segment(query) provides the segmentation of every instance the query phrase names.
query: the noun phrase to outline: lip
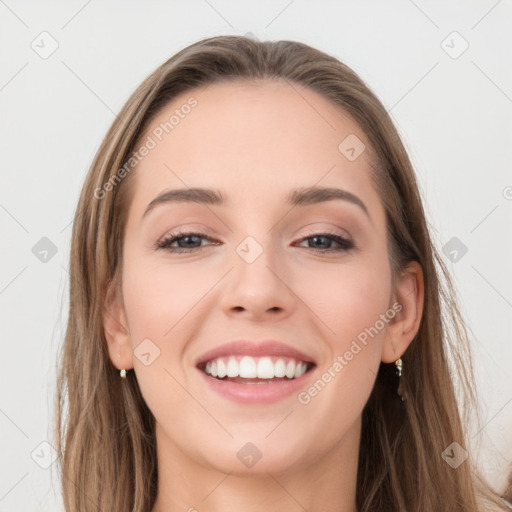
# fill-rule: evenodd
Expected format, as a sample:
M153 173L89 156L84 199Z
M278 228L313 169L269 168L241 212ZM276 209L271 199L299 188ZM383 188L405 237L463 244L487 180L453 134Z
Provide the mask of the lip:
M196 367L209 387L211 389L223 397L242 404L268 404L277 402L301 390L314 372L317 366L313 357L284 343L273 340L254 341L246 340L237 340L222 345L208 351L197 360ZM218 379L207 374L203 371L207 361L222 357L247 355L254 357L270 356L296 359L303 362L310 363L308 371L300 377L292 379L266 383L239 383Z
M198 367L205 365L207 361L222 357L226 357L232 355L246 355L254 357L273 356L278 356L291 358L308 363L316 364L315 360L310 356L284 343L273 340L264 340L259 342L247 340L237 340L222 345L210 350L204 354L197 360L196 365Z
M309 380L316 370L316 365L300 377L292 379L268 383L257 384L239 383L221 380L210 376L199 369L197 370L210 388L212 390L224 398L242 404L270 404L278 402L288 397L293 394L297 395L301 389L305 389Z

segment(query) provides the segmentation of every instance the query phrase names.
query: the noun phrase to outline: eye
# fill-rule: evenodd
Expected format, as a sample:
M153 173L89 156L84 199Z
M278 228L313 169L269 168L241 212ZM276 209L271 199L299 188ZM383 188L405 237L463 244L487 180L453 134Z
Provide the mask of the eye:
M313 241L314 246L306 247L309 249L318 249L322 252L339 252L348 251L354 248L355 246L353 242L343 237L336 233L330 232L324 232L322 233L318 233L312 234L300 240L303 241ZM332 248L331 246L333 241L339 246Z
M204 246L201 242L205 240L215 243L213 239L202 233L192 232L175 232L170 234L156 243L156 248L175 253L184 253L191 252ZM308 241L312 241L310 245L305 248L317 250L321 252L337 252L348 251L354 248L354 243L336 233L328 232L322 233L315 233L301 239L301 242ZM332 247L333 241L339 247Z
M201 247L201 240L207 240L213 242L213 239L202 233L190 232L175 232L168 235L156 243L156 248L164 249L170 252L179 253L184 253L191 252ZM176 241L178 246L172 246Z

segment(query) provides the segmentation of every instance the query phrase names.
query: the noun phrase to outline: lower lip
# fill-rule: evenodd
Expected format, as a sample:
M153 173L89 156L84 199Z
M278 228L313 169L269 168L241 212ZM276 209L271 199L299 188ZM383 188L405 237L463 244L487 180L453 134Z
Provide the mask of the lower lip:
M268 383L247 384L221 380L210 376L198 369L204 379L211 389L223 397L236 402L246 404L268 404L277 402L295 393L297 393L304 387L306 382L314 371L315 368L313 368L300 377L284 381L279 381Z

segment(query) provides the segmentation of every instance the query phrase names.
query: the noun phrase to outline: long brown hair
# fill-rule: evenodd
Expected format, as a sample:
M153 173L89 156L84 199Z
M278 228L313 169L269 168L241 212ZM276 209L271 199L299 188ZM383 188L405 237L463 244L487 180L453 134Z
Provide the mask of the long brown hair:
M403 404L395 395L396 381L390 364L381 364L372 394L363 411L356 498L359 511L476 512L492 502L497 510L506 510L505 505L478 474L470 456L454 469L442 454L454 441L463 449L467 448L465 431L475 400L467 331L456 305L454 289L447 271L431 240L413 168L398 134L384 106L351 69L333 57L304 44L290 41L262 42L240 36L221 36L204 39L183 49L155 70L133 93L112 124L92 164L82 190L73 225L70 261L69 318L59 366L56 420L56 442L62 476L63 498L67 512L124 510L150 512L156 497L158 476L153 416L144 401L133 371L124 382L109 359L102 321L111 286L120 284L124 228L134 170L120 171L133 154L152 118L179 94L214 83L237 80L284 80L292 86L314 90L354 118L368 138L372 153L372 176L385 208L390 261L395 276L409 261L417 261L422 266L424 281L424 311L419 331L402 358L404 366L402 384L408 400Z

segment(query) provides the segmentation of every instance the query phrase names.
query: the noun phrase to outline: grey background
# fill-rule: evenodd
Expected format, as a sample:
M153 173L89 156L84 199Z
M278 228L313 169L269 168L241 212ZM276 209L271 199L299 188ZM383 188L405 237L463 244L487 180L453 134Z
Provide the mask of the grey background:
M511 254L512 175L510 171L512 131L512 1L318 1L287 0L239 3L232 0L204 0L160 2L80 1L47 2L0 0L0 150L1 180L0 197L1 249L0 302L2 307L0 373L0 511L59 510L61 506L53 448L48 443L53 407L56 350L62 341L67 317L68 258L72 216L86 172L110 123L135 87L156 67L184 46L209 35L254 33L259 39L291 39L303 41L338 57L362 76L390 111L415 164L434 238L455 278L464 314L471 328L483 423L482 444L477 454L482 470L496 486L504 484L506 467L512 456L512 441L508 433L512 424L512 289Z

